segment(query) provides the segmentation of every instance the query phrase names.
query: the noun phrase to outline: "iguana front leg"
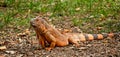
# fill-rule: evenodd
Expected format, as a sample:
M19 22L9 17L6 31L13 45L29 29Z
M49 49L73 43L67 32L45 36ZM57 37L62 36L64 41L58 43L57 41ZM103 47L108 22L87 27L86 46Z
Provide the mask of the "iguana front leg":
M44 48L49 51L54 48L56 43L55 42L51 42L50 47Z
M46 37L47 35L46 40L47 38L48 42L52 42L50 44L50 47L48 47L45 49L49 51L54 48L56 44L56 39L50 32L46 32L45 35Z
M43 47L41 48L45 48L45 41L43 37L37 32L39 31L36 31L36 34L38 35L36 35L39 41L39 44Z
M41 44L42 48L45 48L45 43L44 39L40 36L39 37L39 43Z

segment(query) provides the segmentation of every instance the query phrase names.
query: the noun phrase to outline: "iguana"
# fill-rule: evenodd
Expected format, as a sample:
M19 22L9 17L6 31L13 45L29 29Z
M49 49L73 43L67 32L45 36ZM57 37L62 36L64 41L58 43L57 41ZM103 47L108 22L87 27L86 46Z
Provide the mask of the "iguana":
M41 44L42 48L45 48L46 50L50 50L54 48L56 46L65 46L69 44L70 43L74 44L75 46L79 46L79 42L88 40L101 39L109 37L114 37L112 36L118 35L118 33L114 33L104 34L87 34L73 33L68 33L70 32L66 33L62 33L56 29L56 28L52 26L48 23L47 24L46 20L43 20L45 19L41 17L37 17L33 19L30 21L31 26L34 28L34 29L36 33L37 38L39 39L39 43ZM46 47L46 41L49 45L50 43L50 46L48 47Z

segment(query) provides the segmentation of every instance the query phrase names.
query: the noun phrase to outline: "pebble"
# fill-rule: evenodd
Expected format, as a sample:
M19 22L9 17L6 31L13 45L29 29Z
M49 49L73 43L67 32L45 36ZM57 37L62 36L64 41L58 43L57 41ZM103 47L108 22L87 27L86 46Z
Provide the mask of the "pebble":
M15 54L17 52L15 51L4 51L7 53L11 54Z
M30 56L34 54L31 52L27 52L27 55L31 55Z
M18 54L20 55L16 55L16 57L23 57L23 54Z
M78 49L83 50L87 49L87 47L81 47Z

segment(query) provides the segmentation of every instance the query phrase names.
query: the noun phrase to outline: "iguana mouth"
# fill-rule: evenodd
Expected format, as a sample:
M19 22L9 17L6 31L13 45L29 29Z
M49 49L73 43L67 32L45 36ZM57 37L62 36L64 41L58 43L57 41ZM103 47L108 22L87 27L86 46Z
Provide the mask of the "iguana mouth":
M34 27L36 27L34 21L34 20L33 18L30 22L30 25Z
M31 24L31 26L36 27L35 24Z

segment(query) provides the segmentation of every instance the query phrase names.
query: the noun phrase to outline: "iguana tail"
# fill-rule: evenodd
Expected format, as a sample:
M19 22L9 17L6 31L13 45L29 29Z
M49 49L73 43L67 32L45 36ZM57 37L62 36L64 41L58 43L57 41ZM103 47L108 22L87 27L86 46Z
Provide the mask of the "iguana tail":
M65 34L67 35L73 39L77 41L77 40L82 41L94 40L98 40L103 39L108 37L112 37L111 38L115 36L120 36L120 32L118 33L112 33L106 34L108 33L104 34L85 34L73 33L69 33Z

